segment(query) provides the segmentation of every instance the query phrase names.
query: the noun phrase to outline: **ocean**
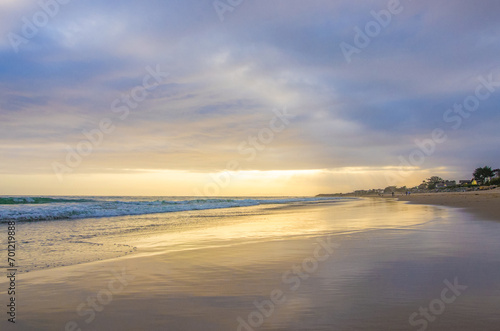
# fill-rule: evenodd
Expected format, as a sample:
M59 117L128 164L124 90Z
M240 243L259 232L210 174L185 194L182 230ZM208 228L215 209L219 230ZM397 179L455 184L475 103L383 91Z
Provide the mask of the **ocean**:
M0 222L4 223L10 220L23 221L25 222L93 218L152 214L196 210L216 209L254 206L266 204L310 203L339 200L341 198L283 197L279 198L273 197L242 197L226 197L209 199L200 197L80 197L42 197L16 196L14 197L0 197Z
M28 272L39 269L70 265L117 257L134 252L137 248L135 244L138 238L142 240L158 233L176 233L205 227L209 229L220 222L210 221L215 218L203 217L200 211L214 211L217 217L237 215L248 215L271 206L283 206L346 201L349 198L283 197L224 197L216 198L194 197L177 197L71 196L3 196L0 199L0 223L5 224L10 221L17 221L18 240L17 244L20 255L20 272ZM4 253L6 246L2 245L0 253Z

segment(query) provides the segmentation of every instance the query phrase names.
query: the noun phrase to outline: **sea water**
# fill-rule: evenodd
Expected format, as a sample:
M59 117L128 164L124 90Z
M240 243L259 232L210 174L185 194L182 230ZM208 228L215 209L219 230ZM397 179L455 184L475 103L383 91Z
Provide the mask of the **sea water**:
M17 244L19 272L25 272L59 266L70 265L122 256L136 251L136 242L158 233L169 233L189 229L214 227L214 218L206 215L224 216L251 214L270 206L306 204L347 201L348 198L282 197L229 197L215 198L193 197L127 197L23 196L1 196L0 201L0 226L7 228L8 221L15 221L17 230ZM3 244L0 248L0 254L4 254L7 246ZM0 267L6 267L5 261L1 260Z

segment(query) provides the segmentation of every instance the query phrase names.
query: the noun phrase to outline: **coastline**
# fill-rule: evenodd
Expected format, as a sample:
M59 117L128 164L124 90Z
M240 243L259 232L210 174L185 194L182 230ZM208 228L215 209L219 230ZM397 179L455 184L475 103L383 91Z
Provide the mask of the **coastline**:
M174 237L171 231L160 230L157 237L144 238L136 253L112 259L36 271L21 275L16 304L19 315L16 324L0 322L1 328L7 330L101 330L120 329L236 331L240 330L294 330L296 325L315 330L373 330L373 324L380 329L415 330L407 319L442 292L446 280L470 287L455 303L446 307L446 313L436 317L431 327L441 330L496 330L497 324L489 321L497 316L495 303L498 274L497 268L500 231L496 223L471 221L473 217L458 210L406 204L392 199L360 199L341 203L271 208L240 216L212 211L204 212L213 226L183 231L178 238L187 240L172 247ZM1 291L0 303L7 302L6 291ZM0 285L5 288L7 279L3 279Z
M482 219L487 220L500 222L500 188L492 190L484 191L454 192L440 193L415 193L408 195L397 196L399 201L405 201L412 204L419 204L444 206L464 209Z

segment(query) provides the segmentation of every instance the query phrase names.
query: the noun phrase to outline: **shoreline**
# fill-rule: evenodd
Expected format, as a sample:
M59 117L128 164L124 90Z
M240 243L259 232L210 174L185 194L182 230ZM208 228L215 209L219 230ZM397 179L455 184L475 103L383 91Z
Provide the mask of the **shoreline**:
M496 224L489 222L471 223L472 216L459 211L400 203L394 199L360 199L343 204L335 203L286 208L270 208L261 213L251 213L240 217L219 215L211 221L214 226L183 232L182 237L187 237L188 243L180 243L180 250L171 249L172 235L160 229L158 236L147 238L135 253L117 258L31 272L21 276L16 300L16 310L20 313L15 325L1 321L2 330L71 330L150 329L226 331L244 330L292 330L296 324L315 330L370 330L375 323L382 329L411 330L408 319L423 303L431 302L442 290L444 280L458 279L459 284L471 287L456 305L446 307L448 311L436 320L433 327L440 330L496 330L493 326L480 322L496 316L495 296L489 295L498 278L497 252L500 247L500 232ZM7 304L7 291L1 291L0 303ZM263 231L275 235L253 237ZM8 280L4 277L0 284L4 289ZM450 222L432 222L441 218ZM255 324L256 328L245 327L249 323ZM317 231L303 232L312 227ZM476 263L472 269L468 261ZM263 308L269 313L261 314Z
M399 201L403 201L412 204L419 204L443 206L463 209L485 220L500 222L500 188L492 190L484 191L456 192L436 193L414 193L410 195L395 196Z

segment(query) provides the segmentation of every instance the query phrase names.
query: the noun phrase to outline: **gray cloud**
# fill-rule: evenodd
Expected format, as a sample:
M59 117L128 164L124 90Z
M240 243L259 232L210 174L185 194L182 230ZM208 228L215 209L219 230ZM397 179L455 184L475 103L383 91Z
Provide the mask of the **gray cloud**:
M362 27L373 18L369 12L386 9L387 1L272 1L247 1L227 14L227 20L220 22L211 2L171 0L163 1L104 3L100 1L70 2L16 54L4 39L0 47L0 138L2 157L7 159L4 171L29 172L29 166L20 168L18 164L33 164L33 172L50 171L50 161L64 157L63 145L77 143L82 137L82 130L92 129L104 117L111 117L118 127L84 164L81 169L129 168L146 169L188 169L194 171L220 171L228 160L241 157L237 151L238 144L265 127L273 115L272 109L286 106L297 116L289 128L273 141L272 146L244 168L252 170L311 169L357 166L397 166L399 155L406 155L415 148L414 140L429 136L434 128L443 127L451 138L422 167L448 167L464 173L480 161L463 162L463 155L498 166L500 160L495 151L500 135L492 123L498 123L498 94L482 102L481 107L455 131L443 119L444 111L474 92L480 75L486 76L497 63L500 49L498 12L500 8L497 1L456 1L451 8L449 1L401 2L405 9L348 65L338 45L342 42L353 43L355 25ZM124 121L117 120L109 107L114 100L142 82L146 67L159 65L171 75ZM22 21L2 18L34 14L36 7L10 7L1 16L1 32L20 32ZM37 161L27 162L35 156Z

